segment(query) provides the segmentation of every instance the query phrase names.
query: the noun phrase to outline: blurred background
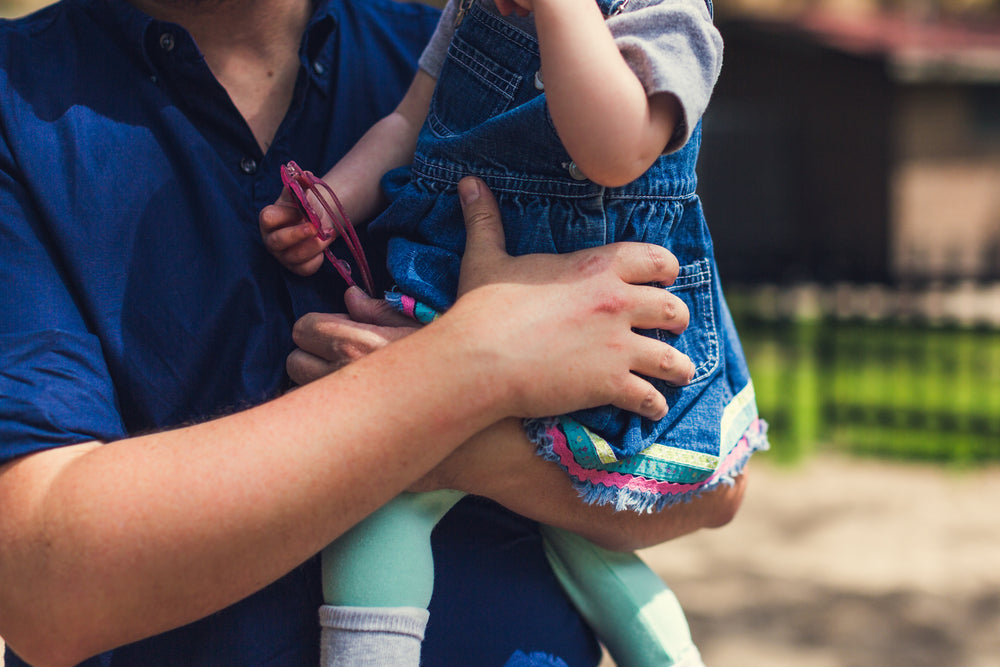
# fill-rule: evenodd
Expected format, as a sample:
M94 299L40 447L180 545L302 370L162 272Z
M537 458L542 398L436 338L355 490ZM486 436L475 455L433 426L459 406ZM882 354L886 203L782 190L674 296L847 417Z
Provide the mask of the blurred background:
M772 452L756 457L745 506L733 524L642 552L677 593L689 614L693 632L709 667L772 665L802 667L1000 667L1000 370L1000 0L718 0L715 19L726 41L725 65L705 121L699 185L730 301L752 369L762 415L771 423ZM0 16L19 16L43 4L32 0L0 0Z
M726 44L723 72L705 120L699 183L724 279L753 373L762 415L771 423L773 452L756 458L743 511L721 531L706 531L643 553L683 601L708 666L792 665L800 667L1000 666L1000 517L1000 387L1000 3L995 0L719 0L715 10Z

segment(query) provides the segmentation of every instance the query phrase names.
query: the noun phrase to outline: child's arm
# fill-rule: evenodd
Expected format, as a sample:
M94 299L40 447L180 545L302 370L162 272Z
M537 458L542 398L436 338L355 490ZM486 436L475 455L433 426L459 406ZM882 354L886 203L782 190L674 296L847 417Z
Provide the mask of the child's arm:
M356 224L372 218L383 205L380 178L391 169L408 164L412 159L418 134L429 106L436 80L419 69L406 94L395 110L371 127L355 145L323 178L334 191L352 221ZM309 222L305 220L286 192L274 205L263 208L258 219L265 246L286 268L300 275L312 275L322 266L324 248L333 240L321 241Z
M514 4L533 11L540 45L542 72L549 110L560 138L575 163L588 178L603 185L616 186L630 182L647 170L667 146L682 118L680 103L673 94L659 93L649 97L637 77L625 62L594 0L497 0L500 12L509 13Z
M379 212L384 204L380 183L381 177L392 169L409 164L412 160L418 135L427 114L436 80L422 70L418 70L406 94L394 111L371 127L354 146L322 179L337 193L351 219L357 223L369 219Z

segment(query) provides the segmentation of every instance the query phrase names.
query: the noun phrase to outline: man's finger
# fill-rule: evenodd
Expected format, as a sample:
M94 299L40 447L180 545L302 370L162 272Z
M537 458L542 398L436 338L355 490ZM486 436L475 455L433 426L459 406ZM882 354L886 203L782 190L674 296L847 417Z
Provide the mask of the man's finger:
M410 318L405 318L406 326L376 324L357 321L348 315L336 313L310 313L299 319L293 327L293 340L303 354L311 358L289 357L289 375L298 382L300 378L292 375L291 363L297 364L295 371L303 378L314 379L318 373L327 373L344 367L412 333L418 328ZM352 296L346 296L349 306Z
M618 397L614 402L615 406L628 411L633 412L652 420L659 420L666 416L668 409L665 397L649 382L632 374L618 393Z
M642 243L618 243L607 246L609 252L613 253L615 270L623 281L634 284L655 283L670 285L676 280L679 270L679 264L677 259L669 250L657 245Z
M298 353L292 352L286 365L293 380L299 382L303 379L310 381L322 375L344 367L387 345L391 341L384 331L400 331L399 328L388 329L354 321L346 315L333 313L321 314L306 314L293 327L293 337L299 348Z
M673 347L661 341L636 334L636 339L634 347L634 355L631 365L633 371L645 376L659 379L676 386L683 386L689 383L694 375L695 367L691 359L685 354Z
M479 285L484 270L501 255L506 256L505 238L498 208L492 193L480 179L473 177L466 177L459 182L458 189L465 221L467 238L465 252L462 263L459 293L464 293Z
M344 301L351 319L357 322L386 327L404 327L411 329L417 326L414 320L395 310L383 299L376 299L369 296L361 289L357 287L350 287L345 294Z
M346 315L338 313L307 313L294 323L292 333L293 340L296 346L313 355L327 359L331 358L331 341L335 340L337 328L344 322L350 320Z
M632 326L641 329L661 329L679 335L687 328L690 318L690 312L686 303L674 294L659 286L638 286L631 288L638 297L633 300L632 311Z
M288 356L286 362L286 371L290 379L296 384L302 386L338 370L339 366L299 349L295 349Z

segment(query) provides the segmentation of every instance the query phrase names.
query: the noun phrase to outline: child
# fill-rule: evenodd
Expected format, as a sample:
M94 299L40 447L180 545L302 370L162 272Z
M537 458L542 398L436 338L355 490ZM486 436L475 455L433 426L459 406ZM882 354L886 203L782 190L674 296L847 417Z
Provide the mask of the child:
M451 0L420 62L420 70L396 111L375 125L325 177L353 220L367 220L383 207L383 187L390 205L371 225L371 232L388 236L388 266L396 287L386 298L414 318L427 323L454 301L465 233L455 186L464 175L480 176L498 198L510 253L563 252L624 240L659 243L676 254L682 269L671 290L689 306L691 324L680 336L660 330L643 332L668 342L691 358L697 369L689 385L679 388L657 383L671 409L658 423L609 407L524 423L540 454L564 466L586 501L651 512L732 480L753 451L768 447L742 352L720 288L709 235L694 187L701 119L721 64L721 39L702 0ZM431 591L430 530L462 494L441 492L404 495L324 550L323 664L358 664L352 654L379 664L416 665ZM676 599L636 556L608 553L569 533L543 527L547 554L565 589L620 666L702 664ZM291 270L306 276L318 271L326 245L298 215L286 212L261 221L268 247Z

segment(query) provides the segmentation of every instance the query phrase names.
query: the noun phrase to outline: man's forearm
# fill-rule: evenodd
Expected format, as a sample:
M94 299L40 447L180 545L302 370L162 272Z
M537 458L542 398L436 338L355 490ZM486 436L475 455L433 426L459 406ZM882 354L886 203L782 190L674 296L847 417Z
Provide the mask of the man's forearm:
M644 548L694 532L702 528L720 527L731 521L740 506L746 482L746 473L738 478L732 486L724 486L689 502L672 506L660 512L645 514L629 511L616 511L609 506L587 505L582 501L565 471L556 464L543 459L536 454L518 419L507 419L478 434L446 459L422 485L427 488L434 486L455 488L492 499L519 514L540 522L577 533L603 547L615 550L628 551Z
M75 664L89 655L190 622L239 600L283 575L422 475L490 417L494 400L476 372L456 373L454 367L475 368L474 359L440 363L451 354L431 339L412 338L264 406L204 424L104 445L83 445L27 456L0 469L0 632L20 655L38 664ZM445 421L427 415L451 415Z
M381 177L391 169L409 164L412 160L419 131L427 112L434 86L434 79L424 71L418 70L404 98L393 112L371 127L347 154L324 176L324 180L333 188L355 224L361 224L372 218L385 203L381 187Z

